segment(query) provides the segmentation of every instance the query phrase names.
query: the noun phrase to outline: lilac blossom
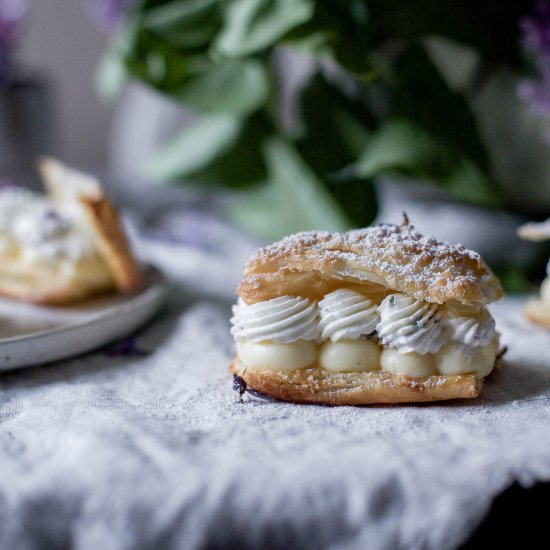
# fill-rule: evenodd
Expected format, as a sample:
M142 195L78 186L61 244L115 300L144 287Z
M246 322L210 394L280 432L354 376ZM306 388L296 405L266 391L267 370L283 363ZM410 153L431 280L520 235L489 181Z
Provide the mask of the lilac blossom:
M25 0L0 0L0 84L5 84L10 81L13 76L12 51L21 32L23 22L27 13L27 5Z
M128 11L135 2L135 0L94 0L93 15L101 27L108 32L110 32L117 28L123 20Z
M531 56L540 75L540 79L530 79L522 81L518 87L518 94L520 98L529 103L534 114L550 121L550 0L539 0L536 4L534 15L524 17L519 21L523 36L523 45L526 52ZM545 136L546 141L550 144L550 129Z
M106 354L111 357L134 356L144 356L149 355L149 352L140 348L137 343L135 336L131 336L118 341L111 345L106 349Z

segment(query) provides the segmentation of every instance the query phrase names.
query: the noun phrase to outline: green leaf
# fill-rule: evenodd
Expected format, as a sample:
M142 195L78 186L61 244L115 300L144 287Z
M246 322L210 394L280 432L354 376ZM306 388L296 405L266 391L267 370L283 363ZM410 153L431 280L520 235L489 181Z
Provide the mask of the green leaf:
M174 1L165 3L150 9L143 16L143 27L155 33L169 44L177 48L190 49L208 47L210 42L218 32L222 26L220 0L187 0L186 2Z
M331 231L344 231L352 225L350 221L322 184L304 162L292 145L280 138L274 136L263 146L269 175L269 183L244 197L232 210L231 215L239 223L255 233L273 239L279 238L293 232L305 230L323 229Z
M355 226L368 226L375 218L377 211L377 200L372 181L357 178L349 168L365 148L369 138L370 128L374 121L361 105L344 95L320 75L315 75L301 93L301 111L303 122L303 134L297 144L301 154L330 194L341 206Z
M233 60L222 63L215 63L208 56L201 54L188 55L172 47L149 31L142 29L138 34L134 47L126 59L127 68L131 73L172 98L194 109L207 113L216 114L225 113L235 115L246 115L256 110L267 101L270 85L265 67L261 62L255 59Z
M500 0L485 0L481 2L466 2L459 0L424 0L420 2L405 2L401 0L368 0L368 7L371 19L376 22L376 31L379 43L389 40L404 39L409 40L429 36L439 35L474 48L490 62L520 65L521 55L520 25L517 24L521 17L532 10L533 3L528 1L504 2Z
M365 227L371 224L375 219L378 212L378 201L377 192L374 184L374 180L362 178L348 178L347 180L337 184L329 183L327 188L336 201L345 212L348 217L351 221L354 227Z
M303 30L292 33L284 39L284 45L292 49L303 53L320 60L334 57L331 45L331 38L329 33L324 30L318 30L311 29L307 30Z
M95 78L96 88L100 97L108 102L113 101L118 97L128 80L129 76L129 72L126 63L126 58L132 50L140 20L140 13L131 13L125 22L115 31L102 56L96 69Z
M507 294L518 293L536 292L539 288L530 282L527 276L528 270L518 265L510 264L492 265L491 267L499 279L504 289Z
M126 53L126 66L129 72L165 94L190 107L205 113L216 114L223 113L241 115L249 114L261 107L268 99L270 83L264 63L256 59L221 60L213 58L209 47L218 24L207 16L221 9L211 0L196 0L165 2L149 0L138 10L139 20L133 31L131 46ZM197 47L187 49L177 42L188 38Z
M238 138L232 146L201 169L188 175L190 179L197 182L234 188L245 188L257 185L259 181L264 181L267 175L266 168L260 145L270 130L266 126L261 115L254 114L243 122L243 126Z
M234 0L226 3L225 14L225 22L222 30L214 44L214 50L227 57L243 57L259 51L272 45L292 29L309 20L312 16L315 4L310 0Z
M482 141L475 117L466 99L461 95L451 90L422 46L418 44L412 44L405 49L394 63L390 85L394 93L394 103L393 110L396 116L402 116L412 119L435 135L451 145L460 152L470 158L486 171L490 171L488 154Z
M225 115L206 117L197 123L186 127L159 150L145 164L144 171L148 177L155 181L181 182L186 181L201 184L222 186L240 189L257 185L259 181L264 181L266 177L266 169L260 147L261 142L269 131L260 115L254 115L245 120Z
M372 137L356 164L356 172L359 177L370 178L389 173L398 173L429 180L445 188L457 198L489 205L498 205L500 197L499 192L490 178L472 161L459 153L451 146L442 141L411 120L403 119L392 119L385 123Z
M213 63L202 54L196 55L188 55L168 45L163 39L140 27L135 33L131 48L126 54L125 59L126 67L130 73L166 95L173 97L187 80L200 70L205 71Z
M359 104L342 94L338 89L319 74L315 74L303 89L300 96L300 110L303 126L302 135L299 141L300 150L310 164L315 163L316 169L322 174L331 174L341 170L357 158L364 148L368 140L369 128L374 122L370 114Z
M155 153L153 157L147 161L144 167L144 174L154 181L166 181L184 178L206 166L230 148L237 140L242 129L242 123L239 118L221 115L207 118L185 128L167 144Z
M338 63L360 80L367 80L371 78L372 66L370 59L375 23L371 21L369 12L362 0L334 0L330 2L316 2L313 17L308 21L291 31L284 38L284 42L318 58L330 58Z
M244 115L255 111L265 103L268 97L269 85L266 70L261 62L253 59L233 60L213 67L207 72L188 79L174 95L186 105L208 113L229 113L239 115Z
M117 44L113 42L107 48L103 54L96 69L95 78L95 83L97 92L102 99L108 102L112 102L119 96L128 80L128 71L125 65L125 58L124 54L119 48Z

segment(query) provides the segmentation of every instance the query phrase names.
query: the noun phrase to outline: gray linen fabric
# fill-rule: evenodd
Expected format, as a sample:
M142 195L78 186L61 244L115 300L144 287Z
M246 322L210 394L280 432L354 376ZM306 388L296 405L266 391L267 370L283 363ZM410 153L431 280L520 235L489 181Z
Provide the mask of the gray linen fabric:
M239 254L213 255L181 246L149 243L145 252L171 274L175 281L167 308L136 337L140 347L152 351L148 356L109 357L102 351L55 364L8 373L0 376L0 547L30 549L49 548L109 549L152 548L288 548L451 549L467 538L482 519L495 495L516 479L524 485L550 478L550 336L522 320L520 299L506 299L494 308L497 324L510 348L504 368L490 379L481 398L473 402L391 407L321 407L268 402L247 396L239 403L226 370L233 351L228 324L231 297L227 295L238 276Z

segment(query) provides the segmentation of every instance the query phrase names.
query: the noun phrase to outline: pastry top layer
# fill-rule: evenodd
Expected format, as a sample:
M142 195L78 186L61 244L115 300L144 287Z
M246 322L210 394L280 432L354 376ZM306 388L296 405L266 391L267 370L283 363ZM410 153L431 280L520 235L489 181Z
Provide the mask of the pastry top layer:
M39 160L37 167L49 196L57 208L71 212L85 233L90 235L100 256L106 264L114 280L119 291L129 292L137 290L141 284L141 276L138 264L132 252L117 210L108 199L100 182L92 176L70 168L52 158L44 157Z
M258 251L245 266L243 278L236 292L248 304L284 295L295 295L318 299L336 288L345 286L367 294L385 295L389 290L402 292L423 300L440 303L452 301L481 306L500 298L503 292L499 281L478 253L459 245L451 245L420 234L410 225L382 225L340 233L331 233L322 231L297 233Z

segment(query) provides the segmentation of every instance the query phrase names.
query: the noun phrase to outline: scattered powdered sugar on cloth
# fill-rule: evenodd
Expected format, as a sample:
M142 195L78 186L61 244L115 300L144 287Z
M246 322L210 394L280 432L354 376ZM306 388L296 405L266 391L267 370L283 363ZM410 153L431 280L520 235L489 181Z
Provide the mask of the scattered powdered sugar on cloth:
M525 485L550 478L550 359L550 335L522 320L520 299L506 299L492 309L509 350L503 369L488 380L480 400L445 404L364 408L311 406L268 402L247 396L239 403L226 370L234 349L229 332L230 302L194 294L185 283L175 288L166 311L137 337L137 345L151 354L109 356L101 351L50 366L9 373L0 378L2 397L0 409L0 546L5 548L72 547L87 549L258 547L287 548L452 549L468 537L486 513L494 496L516 479ZM199 271L201 266L186 264L184 246L175 265L173 251L154 257L172 272ZM216 273L220 280L239 276L237 261Z

